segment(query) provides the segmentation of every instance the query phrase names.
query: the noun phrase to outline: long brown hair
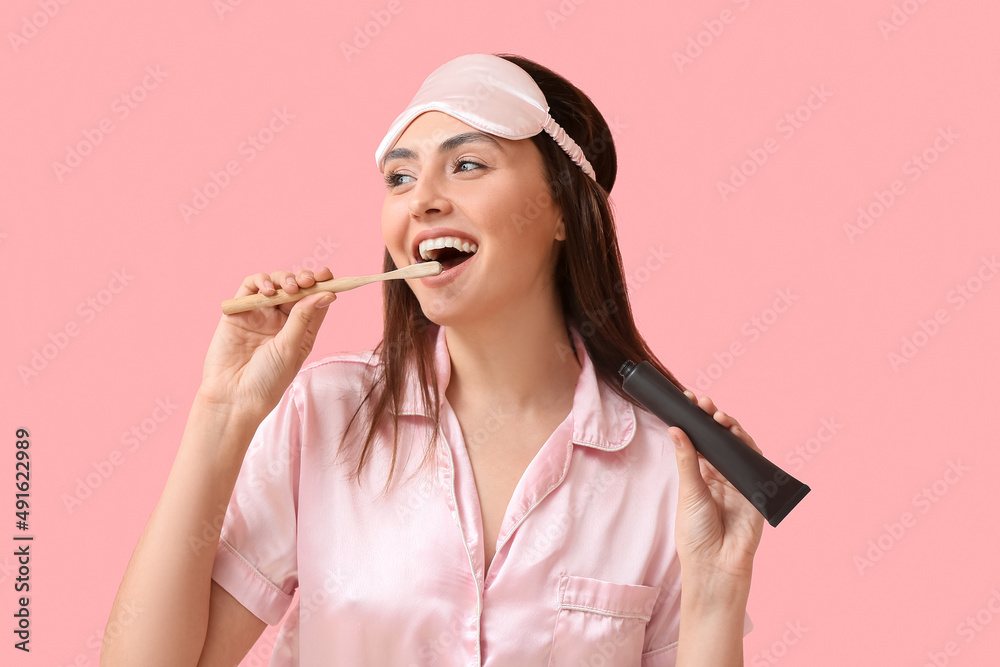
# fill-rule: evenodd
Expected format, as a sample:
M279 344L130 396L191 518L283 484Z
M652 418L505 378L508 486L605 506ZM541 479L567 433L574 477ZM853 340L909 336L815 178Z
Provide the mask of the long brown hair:
M543 157L552 202L560 208L566 227L566 238L557 261L555 280L566 322L580 333L599 379L619 395L641 408L621 387L618 371L625 360L648 361L683 391L684 387L658 360L636 328L629 302L613 214L608 198L617 174L617 156L610 128L590 98L569 81L538 63L513 54L495 54L521 67L536 81L550 107L549 114L580 146L596 172L596 183L580 169L544 130L531 138ZM366 393L345 430L345 438L366 405L367 433L353 475L359 481L384 415L392 415L393 444L392 457L385 490L391 482L396 463L400 409L409 370L415 373L426 412L434 417L433 436L426 449L423 464L428 461L435 448L439 431L440 401L433 356L433 340L428 334L429 321L424 314L416 297L404 281L387 281L383 283L384 306L384 336L375 349L379 359ZM387 249L384 256L384 271L397 269ZM524 224L525 216L513 216L512 225ZM572 353L568 350L555 350L561 354Z

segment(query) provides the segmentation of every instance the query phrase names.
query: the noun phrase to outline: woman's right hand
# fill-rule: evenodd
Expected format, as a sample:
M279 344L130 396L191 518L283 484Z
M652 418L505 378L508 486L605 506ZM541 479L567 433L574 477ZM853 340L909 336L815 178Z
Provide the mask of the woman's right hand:
M202 383L197 395L217 409L229 411L234 418L253 422L255 428L276 405L311 351L328 306L337 297L334 293L324 292L307 296L296 302L222 316L208 350L204 366ZM334 278L327 266L316 272L302 270L295 274L287 271L254 274L246 277L234 298L259 293L273 295L278 287L289 293L295 293L320 281Z

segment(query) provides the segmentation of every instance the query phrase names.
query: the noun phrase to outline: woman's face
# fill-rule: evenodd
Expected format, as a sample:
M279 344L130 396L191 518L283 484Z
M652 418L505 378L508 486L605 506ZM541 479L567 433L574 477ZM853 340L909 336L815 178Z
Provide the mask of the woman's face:
M407 281L430 321L448 327L517 311L518 307L547 302L555 292L553 274L560 243L566 237L558 206L552 201L541 154L530 139L509 140L486 134L442 112L432 111L419 115L404 131L382 165L388 183L382 213L382 233L389 252L398 268L422 261L419 242L450 237L459 241L438 241L459 248L424 251L443 263L446 270L437 276Z

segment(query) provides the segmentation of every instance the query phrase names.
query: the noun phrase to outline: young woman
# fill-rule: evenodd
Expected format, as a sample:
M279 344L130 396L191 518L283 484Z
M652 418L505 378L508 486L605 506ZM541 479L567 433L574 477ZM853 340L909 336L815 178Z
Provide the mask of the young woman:
M681 387L650 351L632 320L609 201L617 166L610 129L589 98L562 77L524 57L475 54L454 59L431 74L386 135L375 156L387 184L382 216L386 271L434 258L446 267L439 276L385 283L384 337L374 353L330 355L302 369L335 295L310 295L295 303L222 317L208 351L204 373L169 480L128 565L111 614L128 605L142 610L121 636L104 640L101 665L232 665L244 656L267 625L283 621L271 665L742 665L742 638L751 626L745 611L764 518L697 453L684 433L650 416L623 393L616 374L623 361L647 359ZM334 276L323 270L247 275L235 296L298 290ZM688 397L757 450L752 438L708 397Z

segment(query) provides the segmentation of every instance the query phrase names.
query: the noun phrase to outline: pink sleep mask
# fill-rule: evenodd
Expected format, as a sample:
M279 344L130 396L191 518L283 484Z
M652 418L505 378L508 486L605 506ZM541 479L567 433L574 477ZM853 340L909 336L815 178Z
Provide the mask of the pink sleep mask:
M432 110L443 112L475 128L492 135L513 140L526 139L545 130L587 175L596 180L595 172L581 149L549 115L549 107L541 90L529 74L517 65L498 56L487 54L470 54L458 57L439 67L427 77L407 107L393 122L375 153L376 165L380 170L387 154L409 124L420 114Z

